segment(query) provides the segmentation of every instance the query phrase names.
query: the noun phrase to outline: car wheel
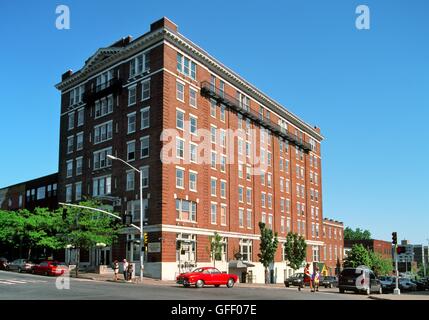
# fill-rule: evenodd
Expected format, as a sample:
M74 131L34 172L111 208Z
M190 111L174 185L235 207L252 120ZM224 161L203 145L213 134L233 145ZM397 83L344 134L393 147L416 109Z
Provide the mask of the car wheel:
M46 270L44 273L45 276L49 276L48 272Z
M290 286L288 283L284 285L287 287L291 287Z
M18 273L21 273L22 271L22 269L20 268L18 268Z
M333 288L333 284L331 284L333 283L329 284L329 288Z
M371 290L369 286L365 291L366 296L367 295L370 295L371 294Z
M198 280L195 285L197 289L198 288L203 288L204 286L204 281L202 280Z
M383 290L381 286L380 286L379 290L379 294L383 294Z
M232 278L230 278L227 283L227 287L230 288L232 288L233 287L235 282L234 281Z
M185 288L189 288L191 286L189 284L185 284L183 285Z
M344 289L340 288L339 291L340 293L344 293L346 291Z

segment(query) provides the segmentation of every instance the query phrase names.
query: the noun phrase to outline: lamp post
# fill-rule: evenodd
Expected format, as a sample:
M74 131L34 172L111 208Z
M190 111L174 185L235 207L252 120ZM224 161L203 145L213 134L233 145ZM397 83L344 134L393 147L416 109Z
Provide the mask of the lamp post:
M142 284L143 278L143 249L142 251L144 238L143 229L143 200L142 196L143 192L142 183L142 171L129 164L129 163L120 158L116 157L112 155L107 155L108 158L112 160L117 160L125 164L131 168L135 171L139 173L140 179L140 232L140 281Z

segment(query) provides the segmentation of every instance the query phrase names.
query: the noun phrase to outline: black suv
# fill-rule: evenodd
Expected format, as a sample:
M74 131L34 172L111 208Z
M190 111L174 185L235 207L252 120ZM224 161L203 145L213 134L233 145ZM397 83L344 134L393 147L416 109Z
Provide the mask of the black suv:
M372 293L382 293L382 286L380 281L375 275L372 270L366 267L360 267L356 268L347 268L343 269L339 276L338 288L340 293L344 293L345 291L362 292L366 293L368 295Z

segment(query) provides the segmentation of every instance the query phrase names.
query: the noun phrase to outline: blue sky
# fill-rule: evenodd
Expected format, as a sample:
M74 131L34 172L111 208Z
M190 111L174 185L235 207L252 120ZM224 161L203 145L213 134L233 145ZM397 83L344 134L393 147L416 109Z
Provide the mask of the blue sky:
M322 146L323 158L323 207L325 216L344 221L347 226L369 228L374 237L391 241L391 231L397 231L400 239L406 238L418 244L429 238L428 191L429 172L428 168L429 70L429 2L424 0L358 1L345 0L255 1L124 1L0 1L1 60L0 95L1 116L0 129L0 187L55 172L58 166L59 122L60 95L54 87L66 69L78 70L87 58L100 47L106 46L126 35L138 36L148 31L149 24L163 16L167 16L178 24L180 32L306 121L320 127L325 138ZM355 25L355 8L361 4L369 5L371 15L370 30L356 30ZM71 30L57 30L55 9L58 4L69 5L71 13Z

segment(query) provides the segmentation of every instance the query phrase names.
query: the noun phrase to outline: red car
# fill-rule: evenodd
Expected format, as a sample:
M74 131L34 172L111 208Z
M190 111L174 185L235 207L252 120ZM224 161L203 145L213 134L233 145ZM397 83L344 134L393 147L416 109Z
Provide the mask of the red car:
M68 270L68 268L66 265L56 261L44 261L39 264L32 267L32 273L35 274L39 274L49 276L49 275L58 276L62 275L62 274Z
M233 274L222 273L217 269L213 267L202 267L194 270L192 272L179 274L176 279L176 283L181 284L185 287L189 287L194 284L196 288L201 288L205 285L213 285L218 288L221 285L225 285L231 289L238 280L237 276Z

